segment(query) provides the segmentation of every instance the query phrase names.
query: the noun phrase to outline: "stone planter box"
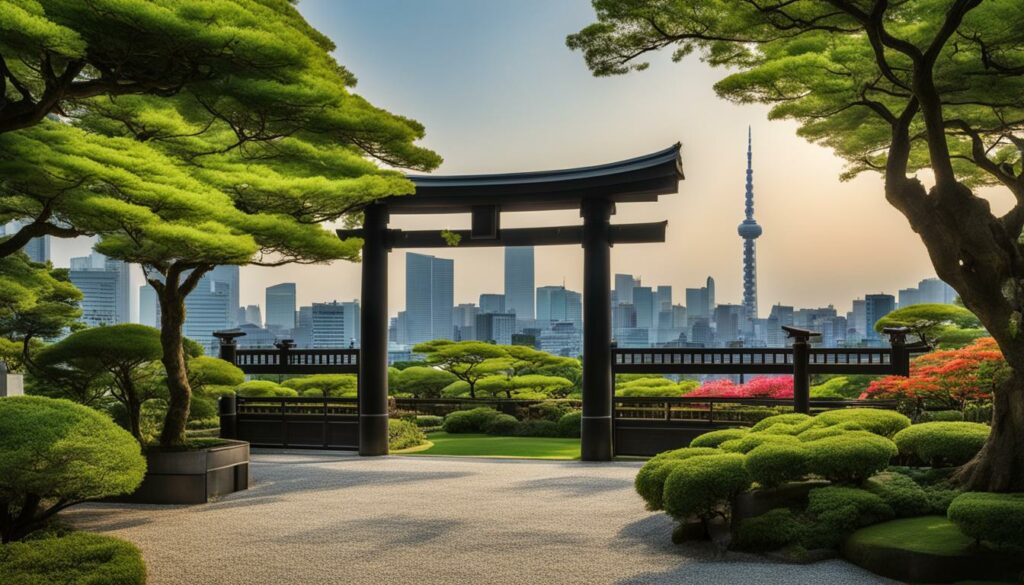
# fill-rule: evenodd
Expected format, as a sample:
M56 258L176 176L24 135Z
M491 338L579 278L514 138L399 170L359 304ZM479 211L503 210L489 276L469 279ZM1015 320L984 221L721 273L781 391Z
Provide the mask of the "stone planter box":
M211 498L247 489L249 484L249 467L250 453L249 442L225 440L225 444L198 450L180 451L151 451L147 453L147 472L141 485L134 493L117 499L123 502L157 504L205 504Z
M23 375L19 373L9 373L0 366L0 397L15 396L20 396L24 394L24 384Z

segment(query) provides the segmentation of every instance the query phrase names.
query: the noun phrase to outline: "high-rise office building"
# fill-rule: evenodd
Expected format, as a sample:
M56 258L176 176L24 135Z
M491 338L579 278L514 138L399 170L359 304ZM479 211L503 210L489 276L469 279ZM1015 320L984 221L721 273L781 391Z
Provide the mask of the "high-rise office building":
M237 305L233 304L230 279L224 280L225 273L212 271L202 276L196 287L185 299L186 316L183 331L186 336L203 345L209 355L216 355L219 343L212 335L215 331L237 327ZM226 274L230 277L230 271Z
M95 252L88 256L71 258L69 275L71 282L84 294L81 303L82 315L81 320L89 326L110 325L130 322L130 281L128 264L122 261L108 258Z
M881 340L881 336L873 329L878 320L894 310L895 310L895 296L887 294L869 294L865 296L865 339L876 341Z
M750 126L748 129L748 142L745 199L745 218L738 227L738 234L743 240L743 305L746 309L747 318L754 319L758 318L757 295L756 240L762 233L762 229L754 218L754 202L752 160L752 139Z
M333 301L328 303L313 303L310 313L312 340L312 348L343 348L353 346L358 347L360 338L359 307L358 301L344 302Z
M31 239L22 249L32 262L44 263L51 260L50 247L51 239L48 235ZM25 224L19 221L13 221L4 225L0 225L0 237L5 236L11 236L17 233Z
M246 305L240 315L239 324L251 324L259 327L263 327L262 314L261 309L259 305Z
M515 332L517 315L513 313L481 313L476 316L475 335L477 340L493 343L500 345L510 345L512 342L512 336Z
M613 304L631 304L634 302L633 295L634 288L641 285L640 279L635 278L629 274L616 274L614 277L614 287Z
M452 339L453 335L452 313L454 304L453 294L454 288L454 260L414 253L406 253L406 306L405 311L407 331L407 343L415 344L436 339Z
M534 249L531 245L526 247L506 247L504 254L504 287L506 310L515 313L518 321L527 321L535 319L534 302L534 277L535 273L534 262Z
M899 290L898 301L898 307L902 308L916 304L952 304L956 298L956 293L948 284L937 278L930 278L919 281L918 286Z
M665 313L671 314L673 301L672 296L672 287L668 285L660 285L655 289L654 296L654 311L655 321L654 326L658 328L668 328L672 327L671 321L666 321L672 317L665 317Z
M537 320L546 325L559 322L573 322L578 328L582 323L582 309L581 294L567 289L563 286L545 286L537 288L536 295L536 302Z
M685 288L685 295L688 317L692 320L703 318L711 319L716 305L715 300L715 284L713 278L709 276L706 281L706 286L699 288Z
M863 299L856 299L852 301L852 310L847 314L848 328L854 331L859 337L863 338L867 334L866 323L866 301Z
M471 340L476 338L475 335L476 317L480 312L478 307L471 303L457 305L453 310L453 317L454 337L455 341Z
M716 326L716 331L715 336L718 342L725 343L740 339L743 333L743 329L746 318L746 307L742 305L725 304L716 306L714 313L714 319Z
M479 313L506 313L506 308L505 298L504 294L498 294L487 293L479 295Z
M289 331L295 328L296 312L296 283L282 283L265 288L266 326L269 330Z
M155 289L147 283L139 288L139 323L152 327L160 328L159 317L159 304Z
M638 286L633 289L633 303L636 313L636 327L650 329L654 327L655 303L654 293L650 287L644 286Z

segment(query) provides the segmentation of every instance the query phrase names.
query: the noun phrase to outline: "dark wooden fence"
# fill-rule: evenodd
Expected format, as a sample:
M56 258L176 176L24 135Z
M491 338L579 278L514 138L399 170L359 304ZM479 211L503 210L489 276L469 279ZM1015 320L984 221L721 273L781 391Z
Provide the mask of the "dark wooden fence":
M355 398L318 398L294 397L252 398L227 396L220 399L221 436L249 441L255 447L312 448L350 450L358 449L359 436L358 404Z

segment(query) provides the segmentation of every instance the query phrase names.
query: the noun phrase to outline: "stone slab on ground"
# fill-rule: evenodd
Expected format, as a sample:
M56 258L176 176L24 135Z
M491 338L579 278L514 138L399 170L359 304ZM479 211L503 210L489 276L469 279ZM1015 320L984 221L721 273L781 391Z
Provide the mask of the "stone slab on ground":
M729 553L719 560L708 545L671 545L672 522L662 514L647 512L631 486L640 462L589 464L584 462L425 457L360 458L349 453L253 450L251 488L199 507L91 504L74 508L64 515L79 527L129 539L141 548L148 567L150 585L219 585L418 584L713 584L860 585L893 583L840 560L798 566L772 563L751 555Z

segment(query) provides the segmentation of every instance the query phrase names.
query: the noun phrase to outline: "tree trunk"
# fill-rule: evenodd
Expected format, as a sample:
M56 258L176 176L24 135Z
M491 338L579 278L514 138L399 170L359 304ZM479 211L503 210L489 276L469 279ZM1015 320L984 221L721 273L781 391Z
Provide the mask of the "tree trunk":
M165 447L180 445L185 442L185 430L190 408L191 392L184 355L182 330L185 317L184 297L174 282L169 282L158 295L161 308L161 330L160 334L162 349L161 361L166 371L169 395L167 412L160 438L160 445Z
M1008 492L1024 490L1024 378L1015 371L994 391L992 429L988 441L974 459L960 468L954 478L963 488L972 491Z

